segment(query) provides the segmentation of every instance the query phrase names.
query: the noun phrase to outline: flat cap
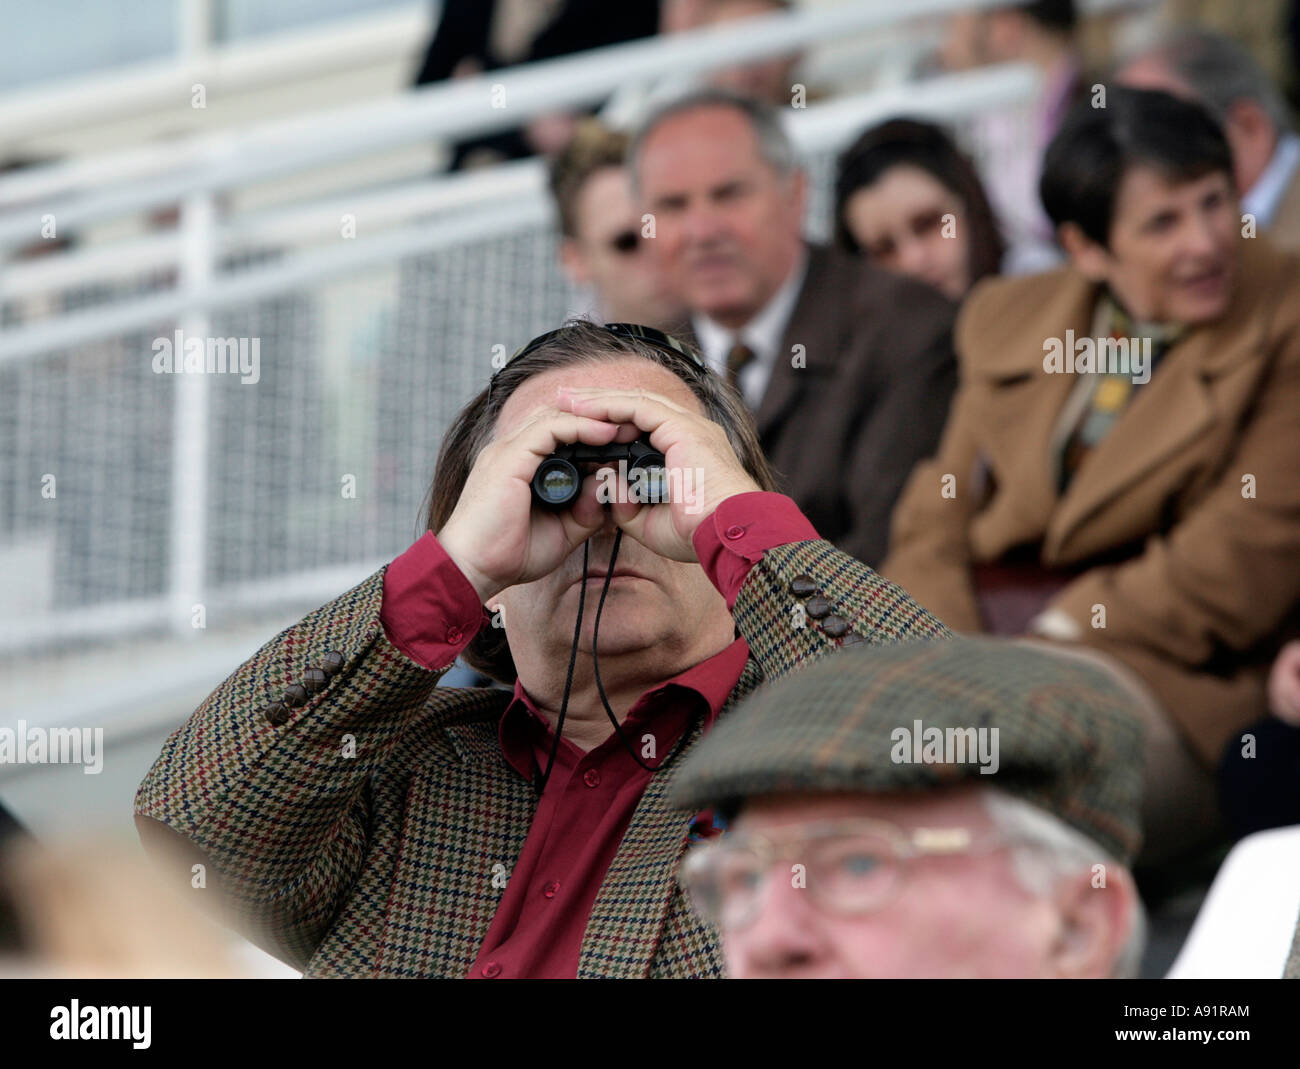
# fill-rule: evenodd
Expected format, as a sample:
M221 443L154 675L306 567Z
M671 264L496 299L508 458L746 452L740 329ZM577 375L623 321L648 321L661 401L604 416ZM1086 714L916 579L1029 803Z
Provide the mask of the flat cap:
M1051 813L1127 864L1141 845L1142 731L1137 698L1103 667L1003 639L966 637L845 648L754 693L724 718L688 756L673 783L671 804L690 811L712 806L735 808L747 798L791 793L924 791L972 780L1001 789Z

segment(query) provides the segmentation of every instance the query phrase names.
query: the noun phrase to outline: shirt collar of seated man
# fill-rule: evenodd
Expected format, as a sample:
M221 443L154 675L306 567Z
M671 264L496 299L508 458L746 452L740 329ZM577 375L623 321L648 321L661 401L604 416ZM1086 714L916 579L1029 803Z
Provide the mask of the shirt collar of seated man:
M1145 931L1133 881L1123 866L1107 866L1107 878L1099 889L1094 865L1101 853L1089 840L1026 801L990 787L965 785L934 791L890 794L838 793L767 795L748 799L715 849L737 851L719 909L735 916L721 927L729 977L740 978L1099 978L1136 974ZM912 856L883 860L879 844L892 840ZM746 847L755 843L766 867L760 873L746 858Z
M1242 225L1233 181L1231 152L1220 128L1201 106L1158 91L1113 88L1103 108L1084 101L1067 120L1046 154L1042 184L1044 202L1057 227L1057 235L1074 268L1106 289L1134 323L1191 328L1216 321L1228 312L1236 295L1240 272Z

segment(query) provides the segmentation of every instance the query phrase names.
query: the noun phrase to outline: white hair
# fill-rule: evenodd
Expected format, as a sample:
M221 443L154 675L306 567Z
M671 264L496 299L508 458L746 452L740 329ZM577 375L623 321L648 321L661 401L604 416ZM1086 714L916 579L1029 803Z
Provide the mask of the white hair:
M993 825L1012 840L1012 869L1020 886L1031 896L1048 897L1060 880L1091 871L1095 864L1104 864L1108 872L1126 868L1099 845L1050 813L1000 789L985 787L979 792ZM1141 904L1135 893L1128 932L1112 969L1112 978L1137 977L1146 934L1146 922Z

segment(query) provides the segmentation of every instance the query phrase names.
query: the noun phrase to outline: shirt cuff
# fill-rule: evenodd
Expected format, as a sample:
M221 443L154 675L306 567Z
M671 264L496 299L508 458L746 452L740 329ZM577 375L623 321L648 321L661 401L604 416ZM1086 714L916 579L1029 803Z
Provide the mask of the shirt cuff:
M693 544L701 565L731 610L752 567L768 549L795 542L820 540L820 535L788 496L771 492L755 491L731 496L701 522L693 536Z
M380 618L389 641L414 661L428 668L440 670L450 666L482 627L486 613L474 587L447 554L432 532L427 532L386 568Z

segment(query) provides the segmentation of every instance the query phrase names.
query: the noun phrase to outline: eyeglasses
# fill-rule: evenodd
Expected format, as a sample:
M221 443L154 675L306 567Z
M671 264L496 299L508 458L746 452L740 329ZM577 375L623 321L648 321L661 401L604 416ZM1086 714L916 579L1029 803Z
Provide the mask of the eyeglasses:
M605 323L600 328L620 338L639 340L671 355L681 361L685 361L691 370L700 375L709 374L709 369L700 356L678 339L654 328L632 323ZM530 354L554 338L566 332L570 327L560 327L535 337L514 353L492 376L493 382L501 371L517 360Z
M786 870L783 875L792 879L802 877L802 885L820 909L847 917L876 911L888 904L901 886L908 863L919 857L935 855L948 856L984 852L1008 843L1003 836L976 837L969 829L960 827L903 829L884 821L856 819L800 826L782 837L733 832L690 851L682 863L678 879L698 913L721 930L737 930L754 923L766 885L779 861L802 865L802 874Z

